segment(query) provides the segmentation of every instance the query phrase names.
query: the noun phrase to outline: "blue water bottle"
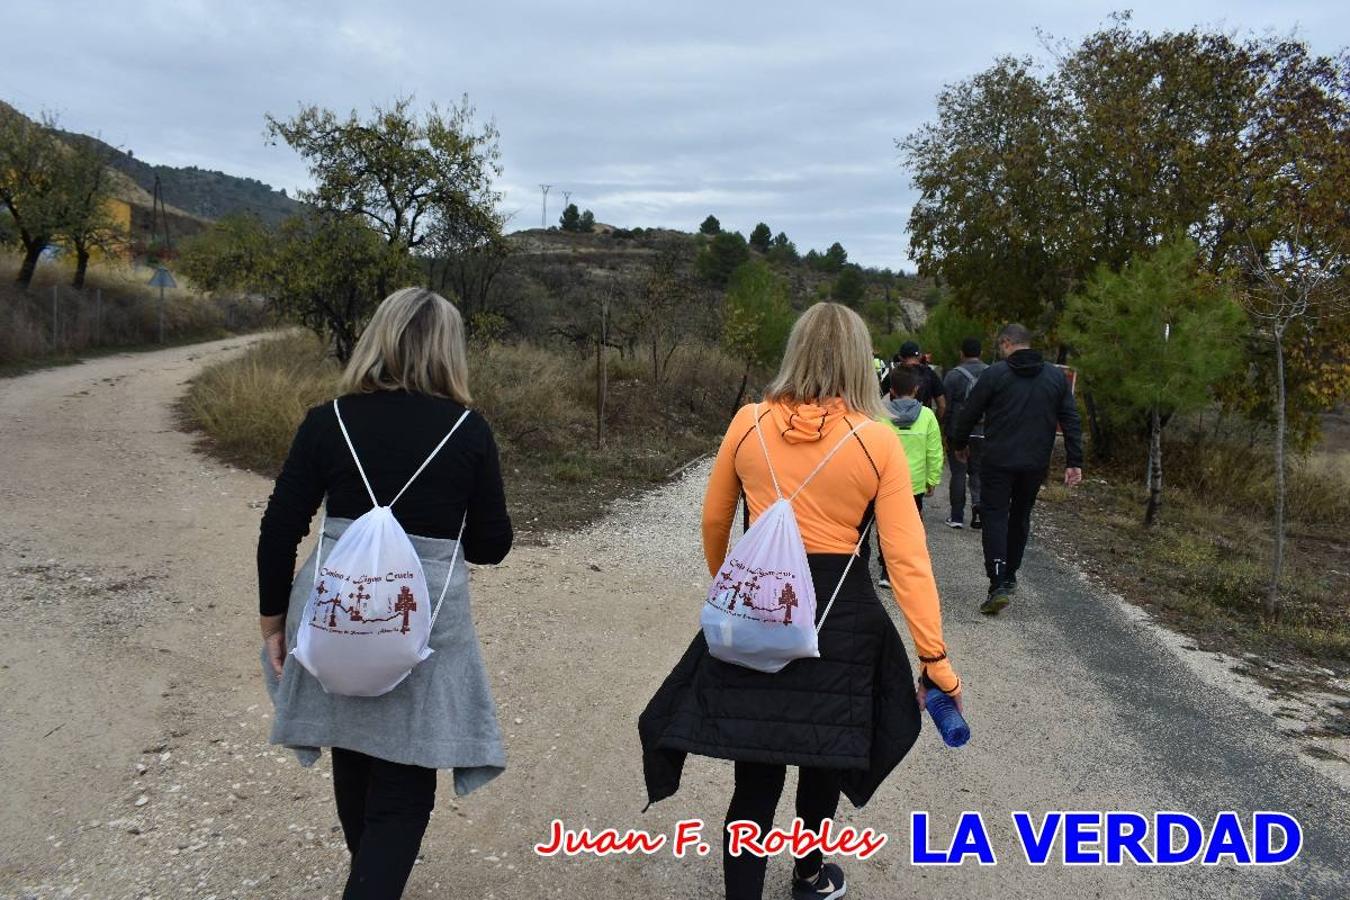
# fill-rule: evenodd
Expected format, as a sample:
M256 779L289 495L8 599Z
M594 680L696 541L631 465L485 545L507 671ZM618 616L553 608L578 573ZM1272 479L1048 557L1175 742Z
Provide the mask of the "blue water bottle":
M950 747L961 747L970 739L970 728L951 697L936 687L925 675L924 680L927 692L925 705L944 742Z

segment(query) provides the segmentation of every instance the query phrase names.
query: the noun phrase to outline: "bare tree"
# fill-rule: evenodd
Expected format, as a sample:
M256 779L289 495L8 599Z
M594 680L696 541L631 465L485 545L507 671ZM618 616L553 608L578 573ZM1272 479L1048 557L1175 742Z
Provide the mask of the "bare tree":
M471 320L476 314L489 312L489 297L494 280L502 272L512 247L502 234L505 219L492 212L455 220L446 216L431 233L427 258L433 285L443 292L450 290L459 299L466 317Z
M605 412L608 396L608 368L605 349L609 339L609 319L613 289L612 285L600 289L598 300L600 310L599 327L596 339L596 389L597 393L596 416L596 450L604 449L604 428Z
M475 314L489 312L491 290L493 283L505 265L509 254L509 246L504 239L499 238L470 249L451 253L441 266L440 289L443 293L447 288L460 299L467 318L472 319Z
M630 314L633 332L649 352L653 383L659 385L665 378L670 361L690 330L693 298L692 279L681 270L682 259L675 250L666 250L657 257L642 288L640 301L632 305Z
M1343 285L1347 259L1342 247L1317 248L1307 240L1300 223L1296 222L1289 238L1273 247L1269 254L1262 254L1252 245L1248 258L1248 269L1255 285L1243 295L1243 304L1259 332L1272 342L1276 361L1276 415L1274 549L1271 580L1263 608L1267 618L1277 619L1281 611L1280 585L1284 554L1286 485L1285 480L1286 455L1287 401L1285 361L1285 341L1291 327L1301 323L1306 325L1345 314L1348 309Z

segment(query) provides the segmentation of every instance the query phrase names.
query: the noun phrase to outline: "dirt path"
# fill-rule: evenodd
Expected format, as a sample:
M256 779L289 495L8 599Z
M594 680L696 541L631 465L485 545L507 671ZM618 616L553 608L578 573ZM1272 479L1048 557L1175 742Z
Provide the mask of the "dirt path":
M346 864L324 766L307 771L265 743L270 710L257 673L253 551L260 508L270 487L264 480L208 461L173 427L169 407L195 368L246 344L236 339L151 354L120 356L0 382L0 613L7 627L0 648L0 753L9 776L0 820L0 897L179 898L337 898ZM967 681L974 742L960 753L943 749L931 730L866 810L842 812L848 821L890 832L892 842L874 861L849 865L853 897L998 896L1345 897L1349 793L1303 763L1270 719L1200 680L1146 625L1039 553L1028 563L1017 605L995 622L975 613L979 582L977 535L937 527L938 509L928 513L953 654ZM729 765L693 758L681 794L644 814L635 716L693 635L704 579L694 536L705 467L696 467L681 481L615 511L597 526L546 547L518 548L502 567L474 572L475 610L511 756L507 775L478 794L456 800L444 785L409 898L720 897L718 859L650 857L539 859L529 850L558 815L574 826L669 829L682 817L719 823L729 794ZM1297 814L1308 833L1305 851L1293 865L1269 869L1027 866L1013 844L1010 810L1183 809L1209 820L1217 810L1281 809ZM908 862L909 811L930 810L942 844L961 810L984 811L1000 865L918 869ZM772 860L769 883L781 886L788 863Z

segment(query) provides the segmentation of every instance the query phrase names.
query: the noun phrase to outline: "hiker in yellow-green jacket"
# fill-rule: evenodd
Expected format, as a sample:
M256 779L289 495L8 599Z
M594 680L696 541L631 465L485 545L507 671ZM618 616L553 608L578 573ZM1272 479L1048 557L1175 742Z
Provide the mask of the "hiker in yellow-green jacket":
M944 460L940 425L932 410L917 399L920 382L919 369L896 367L891 371L890 396L886 403L888 418L884 420L899 436L908 462L916 505L922 514L924 497L932 494L941 480ZM883 557L881 572L880 587L890 588Z

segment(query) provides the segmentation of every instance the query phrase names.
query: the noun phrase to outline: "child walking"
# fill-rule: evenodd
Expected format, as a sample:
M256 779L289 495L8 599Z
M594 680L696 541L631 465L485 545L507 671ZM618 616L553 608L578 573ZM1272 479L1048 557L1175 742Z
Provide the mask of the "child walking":
M944 460L941 431L937 418L931 409L920 402L917 397L921 382L916 370L899 367L891 372L890 395L886 403L888 418L883 420L899 435L908 463L916 507L922 513L925 495L932 495L941 479ZM890 588L884 554L881 559L880 587Z

